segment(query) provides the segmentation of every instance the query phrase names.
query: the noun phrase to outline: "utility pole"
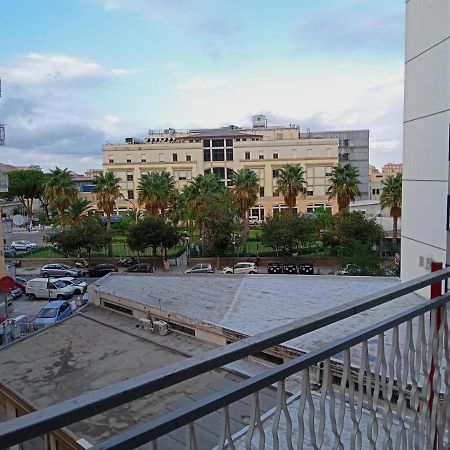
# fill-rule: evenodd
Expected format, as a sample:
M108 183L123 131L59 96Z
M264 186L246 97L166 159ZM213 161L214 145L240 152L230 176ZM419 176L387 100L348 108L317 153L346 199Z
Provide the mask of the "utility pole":
M3 224L1 212L1 207L0 209L0 279L6 275L5 261L4 252L4 241ZM3 164L0 164L0 192L8 192L8 177L3 168ZM0 124L0 145L5 145L5 130L4 125ZM0 80L0 98L1 96L1 78Z

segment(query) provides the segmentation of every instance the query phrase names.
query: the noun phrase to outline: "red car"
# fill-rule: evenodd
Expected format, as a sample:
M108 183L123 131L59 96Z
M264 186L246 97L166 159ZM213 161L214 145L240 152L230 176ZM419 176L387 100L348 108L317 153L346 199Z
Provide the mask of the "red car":
M17 288L21 289L22 293L26 292L25 291L26 285L28 281L28 280L21 277L15 277L15 284Z

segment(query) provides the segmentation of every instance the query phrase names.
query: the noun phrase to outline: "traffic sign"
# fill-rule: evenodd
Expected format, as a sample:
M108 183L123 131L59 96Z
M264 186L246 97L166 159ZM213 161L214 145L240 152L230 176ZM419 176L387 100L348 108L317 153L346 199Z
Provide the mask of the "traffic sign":
M7 293L11 291L11 290L15 288L15 280L11 277L7 276L3 276L5 277L0 278L0 292L4 292Z

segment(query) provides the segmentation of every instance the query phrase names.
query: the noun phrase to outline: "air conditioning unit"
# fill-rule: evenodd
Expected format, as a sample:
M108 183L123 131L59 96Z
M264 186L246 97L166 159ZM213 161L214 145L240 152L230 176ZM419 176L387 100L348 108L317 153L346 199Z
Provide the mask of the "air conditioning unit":
M140 319L139 320L139 328L145 331L151 332L152 331L153 331L152 321L150 319L142 318Z
M169 326L166 322L159 320L153 322L153 332L160 335L160 336L164 336L168 334L169 330Z

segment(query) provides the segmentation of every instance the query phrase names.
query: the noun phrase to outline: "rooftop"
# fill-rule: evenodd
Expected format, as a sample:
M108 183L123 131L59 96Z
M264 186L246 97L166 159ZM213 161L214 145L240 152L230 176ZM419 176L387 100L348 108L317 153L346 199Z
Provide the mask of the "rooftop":
M211 346L190 338L173 333L162 338L136 328L136 320L104 309L89 307L79 314L28 339L9 346L0 350L0 365L2 369L2 383L13 389L23 398L39 409L159 368L184 359L194 353L209 350ZM106 412L68 427L69 431L91 443L97 442L153 416L168 412L175 408L212 393L243 379L243 377L225 370L216 370L173 387ZM210 444L217 442L217 430L211 429L206 418L200 434L201 442ZM177 449L182 447L175 433L161 442L163 448ZM265 411L274 406L273 391L268 390L263 399ZM233 416L234 432L245 426L237 412L241 408L237 405ZM258 370L255 362L250 370Z
M400 284L399 279L382 277L362 277L270 275L225 276L220 274L210 275L158 275L110 274L91 285L89 289L99 294L106 293L144 305L160 308L163 316L176 314L184 316L187 322L200 321L212 328L225 328L244 335L254 335L260 332L286 324L298 319L312 317L323 310L331 308L361 297L361 294L368 295ZM300 351L309 351L333 340L336 335L351 334L355 329L367 326L424 301L423 297L413 293L397 299L395 304L389 303L370 310L361 317L355 316L290 341L286 345Z

